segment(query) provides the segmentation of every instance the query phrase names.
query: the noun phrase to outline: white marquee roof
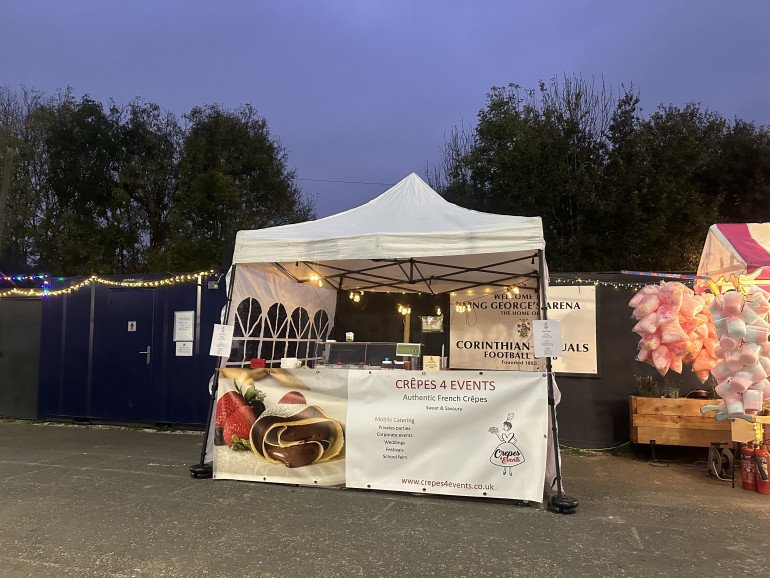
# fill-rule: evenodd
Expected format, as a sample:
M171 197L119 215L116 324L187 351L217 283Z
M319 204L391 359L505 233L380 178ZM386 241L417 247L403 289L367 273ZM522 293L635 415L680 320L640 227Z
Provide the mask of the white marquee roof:
M236 238L233 263L279 270L303 282L314 272L327 280L334 288L441 293L484 284L505 285L513 283L518 275L532 276L539 269L534 255L545 247L541 218L489 214L463 208L448 202L413 173L368 203L344 212L313 221L264 229L239 231Z

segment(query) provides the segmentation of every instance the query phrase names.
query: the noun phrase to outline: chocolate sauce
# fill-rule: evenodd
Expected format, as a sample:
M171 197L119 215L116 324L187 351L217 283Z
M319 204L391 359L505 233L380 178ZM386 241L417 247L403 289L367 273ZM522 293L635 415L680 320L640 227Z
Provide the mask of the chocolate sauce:
M266 453L272 458L279 461L289 468L302 467L313 463L321 454L323 450L319 444L311 442L310 443L297 445L288 447L278 447L267 445L265 447Z

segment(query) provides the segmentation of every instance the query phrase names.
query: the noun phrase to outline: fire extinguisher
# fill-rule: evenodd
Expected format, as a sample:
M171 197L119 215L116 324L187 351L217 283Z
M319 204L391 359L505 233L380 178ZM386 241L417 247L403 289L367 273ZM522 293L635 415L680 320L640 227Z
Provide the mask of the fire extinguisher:
M757 472L756 463L754 456L754 452L753 441L742 447L740 451L741 458L742 488L749 491L757 491Z
M758 492L764 494L770 494L770 478L768 474L768 463L770 460L770 453L765 445L760 445L755 449L754 458L756 466L756 487Z

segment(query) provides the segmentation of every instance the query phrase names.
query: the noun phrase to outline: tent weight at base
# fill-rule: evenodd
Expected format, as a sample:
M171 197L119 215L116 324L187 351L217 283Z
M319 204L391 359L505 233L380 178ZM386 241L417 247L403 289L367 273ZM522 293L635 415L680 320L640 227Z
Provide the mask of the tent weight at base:
M206 463L202 464L195 464L190 466L189 470L192 477L198 479L211 478L213 475L213 468L211 463Z
M549 503L552 509L562 514L574 514L578 505L578 501L575 499L563 494L559 495L557 494L551 498Z

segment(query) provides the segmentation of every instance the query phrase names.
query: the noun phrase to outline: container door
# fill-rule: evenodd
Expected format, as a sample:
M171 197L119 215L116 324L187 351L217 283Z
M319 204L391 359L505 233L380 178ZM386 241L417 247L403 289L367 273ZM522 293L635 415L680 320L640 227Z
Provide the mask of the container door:
M152 367L158 352L153 351L153 325L154 289L114 289L110 291L109 364L106 403L107 418L113 420L136 422L150 422L152 414Z

